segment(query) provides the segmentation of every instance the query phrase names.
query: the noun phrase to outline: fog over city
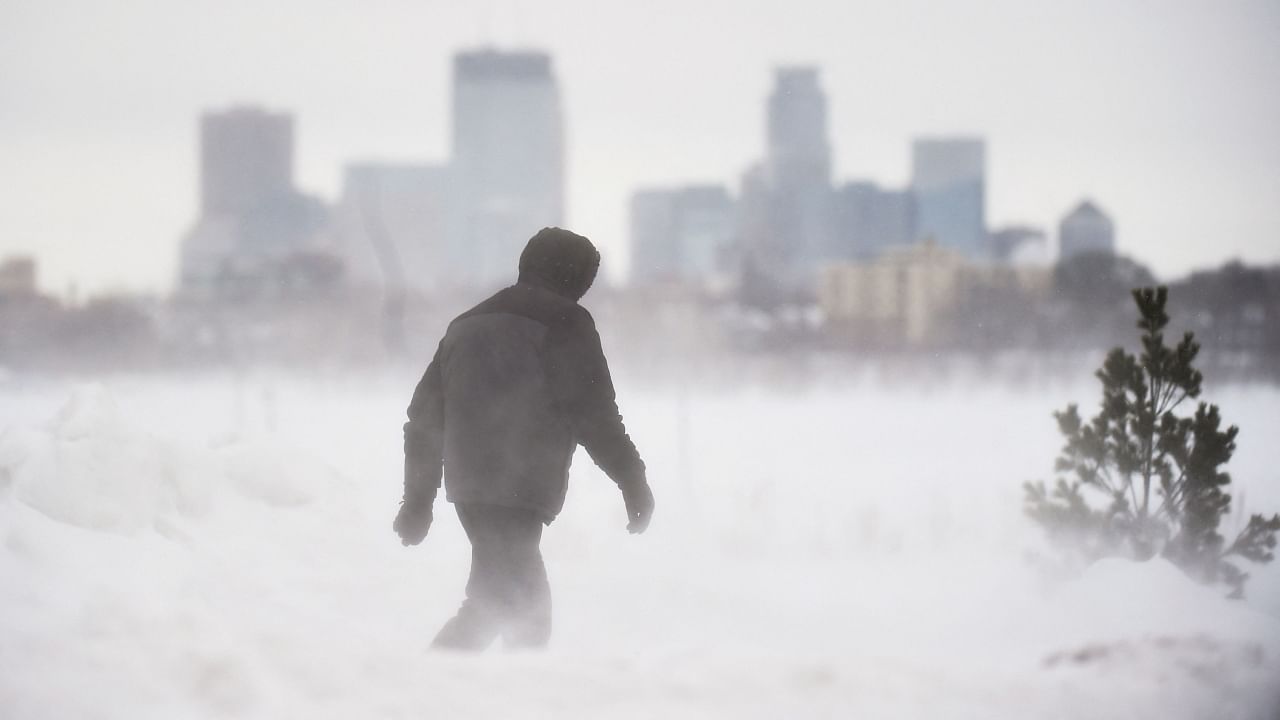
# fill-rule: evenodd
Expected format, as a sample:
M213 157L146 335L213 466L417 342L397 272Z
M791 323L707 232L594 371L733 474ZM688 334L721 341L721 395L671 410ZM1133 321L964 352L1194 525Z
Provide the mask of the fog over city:
M11 0L0 7L0 198L0 254L37 252L43 257L41 283L48 291L171 288L177 275L176 237L186 229L196 208L195 116L207 109L249 103L290 111L298 118L297 170L299 186L331 199L340 192L342 165L363 159L441 161L448 155L450 57L457 49L489 44L550 50L563 83L567 131L567 222L602 244L611 280L626 276L626 198L636 186L695 181L735 185L764 140L761 104L770 89L772 68L783 63L818 65L831 100L831 135L837 176L901 185L909 178L911 137L932 134L984 135L990 145L990 216L998 223L1052 224L1082 195L1096 197L1120 219L1125 251L1146 259L1163 279L1234 257L1259 262L1280 258L1280 210L1274 201L1280 182L1280 98L1280 50L1272 40L1280 21L1274 2L1234 2L1222 7L1193 2L773 3L476 2L156 2L141 0L113 3Z
M1280 453L1280 28L1275 2L596 2L0 1L0 718L1122 718L1274 720L1280 710Z

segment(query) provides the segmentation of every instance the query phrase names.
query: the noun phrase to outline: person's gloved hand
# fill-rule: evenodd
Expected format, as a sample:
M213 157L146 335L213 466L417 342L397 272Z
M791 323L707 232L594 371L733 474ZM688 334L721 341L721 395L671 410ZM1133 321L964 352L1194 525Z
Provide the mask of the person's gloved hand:
M407 546L420 544L427 534L433 518L432 504L413 503L402 501L399 511L393 523L393 528L402 541L402 545Z
M627 530L635 535L644 532L650 521L654 507L654 497L645 479L621 484L621 488L628 518Z

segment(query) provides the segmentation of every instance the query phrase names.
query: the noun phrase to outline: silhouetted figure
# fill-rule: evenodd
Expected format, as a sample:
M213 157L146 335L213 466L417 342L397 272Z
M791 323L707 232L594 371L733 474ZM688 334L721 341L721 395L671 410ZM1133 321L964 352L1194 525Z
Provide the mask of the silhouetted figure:
M560 228L545 228L530 239L519 260L519 280L455 319L450 325L410 402L405 433L405 495L394 527L406 546L424 539L432 519L432 506L443 476L445 490L472 545L472 563L463 606L435 637L434 647L481 651L501 634L507 647L542 647L548 642L551 626L550 592L539 547L543 525L551 523L564 504L570 463L577 443L584 446L592 458L621 488L632 534L645 531L654 506L642 460L623 426L606 360L591 315L577 303L594 281L601 256L588 239Z

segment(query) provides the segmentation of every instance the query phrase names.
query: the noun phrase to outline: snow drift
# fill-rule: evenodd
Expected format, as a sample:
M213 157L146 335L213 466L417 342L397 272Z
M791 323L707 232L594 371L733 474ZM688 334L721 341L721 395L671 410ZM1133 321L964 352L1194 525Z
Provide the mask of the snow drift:
M46 387L22 392L0 417L0 714L8 718L333 717L820 717L1271 718L1280 703L1280 608L1273 604L1274 567L1259 571L1247 602L1227 601L1219 590L1197 586L1166 562L1103 561L1066 580L1047 576L1032 562L1036 532L1018 516L1021 481L1046 471L1057 440L1046 414L1060 398L990 387L925 395L860 386L815 396L646 394L622 399L630 426L649 463L659 508L649 534L628 536L618 493L580 454L574 466L569 504L544 541L556 609L556 635L547 654L462 657L425 652L430 636L460 600L467 559L466 541L443 500L425 545L404 550L389 530L399 492L399 426L406 387L376 380L346 386L274 379L269 394L222 382L133 381L115 389ZM1026 433L1026 441L995 456L980 427L955 429L973 412ZM1265 451L1252 455L1243 435L1237 482L1265 464ZM1269 391L1250 393L1260 418L1278 399Z
M11 430L0 437L0 471L16 500L58 521L87 529L129 534L183 517L200 517L207 513L219 494L233 493L241 498L280 507L303 506L324 490L333 472L308 456L259 442L229 437L202 445L181 436L182 427L174 427L174 437L159 437L134 427L120 412L114 397L98 385L78 388L58 413L44 428Z

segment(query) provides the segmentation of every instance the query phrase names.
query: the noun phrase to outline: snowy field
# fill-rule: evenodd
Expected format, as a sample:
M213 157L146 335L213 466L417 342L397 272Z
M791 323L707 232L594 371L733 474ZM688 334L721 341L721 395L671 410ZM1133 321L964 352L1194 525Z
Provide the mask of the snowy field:
M461 600L469 553L455 515L442 499L426 543L406 550L390 530L402 478L400 426L416 372L356 378L274 376L116 379L98 385L0 379L0 718L47 718L1275 718L1280 710L1280 565L1254 569L1244 602L1193 584L1167 563L1103 562L1074 574L1050 570L1039 535L1020 514L1022 481L1048 477L1059 442L1050 411L1097 398L1094 381L1013 388L985 381L927 388L862 380L810 388L658 390L620 380L622 410L649 466L658 508L648 534L628 536L619 493L579 452L568 504L543 541L555 602L555 636L546 653L461 656L426 651L431 636ZM1229 530L1248 512L1280 511L1280 389L1258 386L1213 388L1227 420L1242 427L1233 473L1236 501Z

